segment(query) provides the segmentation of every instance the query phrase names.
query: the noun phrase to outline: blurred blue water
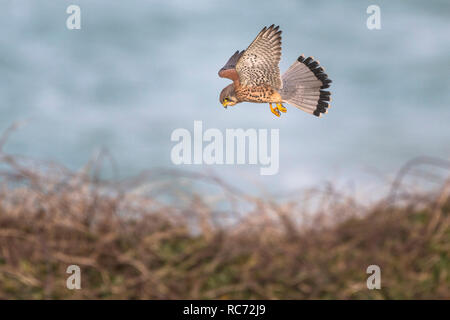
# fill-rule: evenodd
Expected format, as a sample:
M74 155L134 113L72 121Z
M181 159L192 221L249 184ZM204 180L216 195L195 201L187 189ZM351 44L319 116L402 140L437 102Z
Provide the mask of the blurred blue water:
M413 156L426 155L448 158L450 154L450 3L446 1L364 1L339 3L330 1L283 1L281 5L271 1L116 1L31 1L3 0L0 15L0 130L18 120L28 120L28 125L12 136L6 148L10 152L59 161L72 168L81 167L98 148L105 146L115 158L122 176L127 176L156 167L172 168L170 133L177 128L192 129L194 120L203 120L204 128L280 128L280 174L261 178L257 166L214 166L213 171L234 184L253 181L269 189L286 190L316 183L325 179L366 181L368 172L379 172L381 176L391 174ZM244 103L226 110L218 103L218 93L229 81L217 77L217 71L235 50L246 48L263 26L278 23L283 31L282 73L302 53L318 58L332 80L332 108L325 117L318 119L291 107L285 116L275 119L266 105ZM366 28L366 7L377 3L381 8L382 30L371 31ZM71 31L65 28L68 4L77 4L81 7L82 29ZM185 169L202 170L206 168L198 166Z

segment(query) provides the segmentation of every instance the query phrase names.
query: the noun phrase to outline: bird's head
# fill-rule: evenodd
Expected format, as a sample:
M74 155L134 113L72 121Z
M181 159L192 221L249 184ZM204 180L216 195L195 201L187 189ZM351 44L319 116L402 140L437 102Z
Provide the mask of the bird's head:
M226 109L227 107L228 106L232 106L238 103L239 102L236 96L235 89L233 84L231 84L229 85L223 89L220 95L220 102Z

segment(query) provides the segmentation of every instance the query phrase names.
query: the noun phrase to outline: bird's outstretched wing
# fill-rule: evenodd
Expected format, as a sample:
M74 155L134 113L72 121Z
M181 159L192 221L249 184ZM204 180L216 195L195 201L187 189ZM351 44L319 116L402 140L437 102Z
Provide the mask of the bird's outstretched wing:
M233 78L237 77L237 74L235 68L236 68L236 64L237 62L244 52L244 51L245 50L241 51L238 50L231 56L224 66L219 71L219 76L223 78L228 78L232 80L236 80Z
M273 25L268 28L265 26L255 39L243 53L240 57L236 64L236 70L238 74L241 85L248 86L270 85L273 89L280 89L282 84L279 67L279 63L281 56L281 30L279 30L279 26L275 27Z

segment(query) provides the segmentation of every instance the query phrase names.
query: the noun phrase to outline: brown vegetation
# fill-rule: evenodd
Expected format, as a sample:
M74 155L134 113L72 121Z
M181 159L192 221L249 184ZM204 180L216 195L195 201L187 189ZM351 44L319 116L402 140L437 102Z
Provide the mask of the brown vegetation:
M137 179L113 183L99 179L93 162L81 172L72 172L60 166L44 164L1 153L0 226L0 298L12 299L241 299L371 299L450 298L450 182L432 194L410 197L398 194L394 202L391 197L367 208L357 204L355 200L341 196L331 189L311 193L301 199L277 201L244 195L212 177L208 189L215 185L221 190L216 198L196 192L194 188L172 187L161 178L144 175ZM373 264L380 265L382 274L382 290L368 290L366 286L366 267ZM74 263L82 269L82 290L66 289L66 268ZM314 210L306 209L306 197L321 204ZM188 180L202 179L190 176Z

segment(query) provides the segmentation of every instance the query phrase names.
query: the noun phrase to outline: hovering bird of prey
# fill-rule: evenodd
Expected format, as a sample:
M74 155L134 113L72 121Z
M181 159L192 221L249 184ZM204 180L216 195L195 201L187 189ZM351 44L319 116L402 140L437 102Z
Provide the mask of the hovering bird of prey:
M331 100L329 91L321 90L328 88L331 82L324 70L313 57L305 58L303 53L284 74L280 77L279 63L281 56L281 30L273 25L267 28L265 26L245 51L236 51L230 58L223 68L219 72L220 77L231 79L233 83L224 88L220 95L220 103L226 108L242 102L269 103L271 112L278 117L287 110L282 103L288 103L308 113L319 116L327 112ZM277 107L272 107L273 103Z

